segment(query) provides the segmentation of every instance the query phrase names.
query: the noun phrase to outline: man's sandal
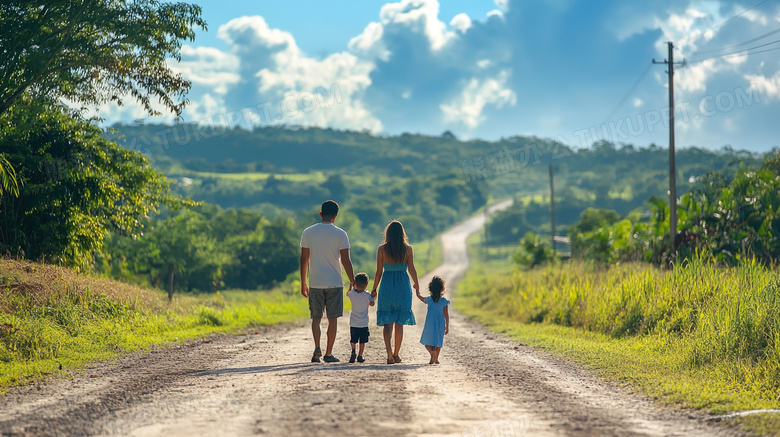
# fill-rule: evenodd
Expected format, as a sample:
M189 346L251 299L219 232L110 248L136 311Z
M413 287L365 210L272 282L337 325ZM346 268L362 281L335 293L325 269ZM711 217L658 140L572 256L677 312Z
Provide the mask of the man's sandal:
M393 359L395 363L400 363L402 362L401 358L397 355L395 355L394 354Z
M318 348L316 348L313 354L311 361L313 363L319 363L322 356L322 353L320 349Z

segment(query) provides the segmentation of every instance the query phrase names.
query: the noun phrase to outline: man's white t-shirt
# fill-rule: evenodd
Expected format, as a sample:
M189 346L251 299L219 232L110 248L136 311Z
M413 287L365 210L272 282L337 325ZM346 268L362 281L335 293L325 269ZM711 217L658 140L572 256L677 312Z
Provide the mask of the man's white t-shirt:
M350 327L369 327L369 318L368 311L370 303L374 301L373 297L366 291L349 290L346 295L351 299L352 309L350 317Z
M342 272L340 257L340 250L350 248L348 236L345 231L331 223L317 223L305 229L302 233L300 247L310 249L309 264L309 288L332 288L343 287Z

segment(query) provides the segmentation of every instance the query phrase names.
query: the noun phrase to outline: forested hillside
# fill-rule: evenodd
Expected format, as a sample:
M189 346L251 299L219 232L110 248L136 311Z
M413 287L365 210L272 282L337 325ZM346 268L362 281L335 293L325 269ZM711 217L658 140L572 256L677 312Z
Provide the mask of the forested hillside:
M147 154L154 166L178 182L175 192L225 207L254 208L273 216L284 210L312 209L325 198L334 198L353 212L373 237L390 218L407 218L414 237L429 237L461 215L478 209L487 198L517 197L518 203L492 220L488 234L492 244L514 244L527 232L550 233L548 165L553 164L556 189L556 217L559 234L578 221L581 212L590 207L615 210L621 216L644 205L651 196L665 197L668 187L668 150L659 146L639 147L602 141L583 149L575 149L552 140L517 136L493 142L478 140L461 141L448 132L438 137L420 135L376 136L366 133L328 129L269 127L248 131L241 129L207 129L193 125L116 125L119 143ZM678 193L688 192L700 177L713 171L732 176L740 166L759 167L763 157L726 147L716 150L692 147L677 150Z

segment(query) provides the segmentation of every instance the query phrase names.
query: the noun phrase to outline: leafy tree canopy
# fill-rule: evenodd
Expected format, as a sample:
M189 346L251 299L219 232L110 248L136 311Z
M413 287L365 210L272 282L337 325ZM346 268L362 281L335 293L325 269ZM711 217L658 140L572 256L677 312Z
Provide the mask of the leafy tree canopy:
M0 114L4 113L26 93L36 99L65 99L85 105L97 105L111 101L121 104L123 98L130 96L142 104L152 116L160 113L152 106L155 99L168 110L179 113L187 102L184 97L192 85L167 65L168 58L180 59L181 40L193 40L197 28L207 28L199 6L185 3L166 3L154 0L32 0L4 0L0 6Z
M142 219L163 205L175 207L194 204L188 200L171 194L167 178L152 168L143 155L122 148L101 136L102 130L85 121L73 118L63 111L18 104L0 117L0 147L17 170L20 184L18 197L0 196L0 249L4 253L23 254L30 259L49 258L84 267L91 262L91 255L101 249L106 231L111 229L133 237L141 233ZM19 125L35 127L28 129L12 129Z

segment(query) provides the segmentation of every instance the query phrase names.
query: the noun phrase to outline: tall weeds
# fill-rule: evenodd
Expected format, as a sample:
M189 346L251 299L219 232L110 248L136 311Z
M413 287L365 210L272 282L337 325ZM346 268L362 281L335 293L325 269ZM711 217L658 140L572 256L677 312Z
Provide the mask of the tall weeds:
M584 265L553 266L529 271L514 271L511 275L493 274L483 269L469 275L459 287L459 291L469 303L490 311L499 316L526 323L544 323L576 327L618 338L641 336L661 336L675 343L674 353L679 355L675 362L693 369L718 368L727 370L728 377L741 384L753 384L773 400L780 391L780 283L777 273L752 260L727 268L719 267L704 257L697 256L671 271L662 271L643 264L619 264L607 269Z

